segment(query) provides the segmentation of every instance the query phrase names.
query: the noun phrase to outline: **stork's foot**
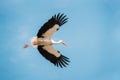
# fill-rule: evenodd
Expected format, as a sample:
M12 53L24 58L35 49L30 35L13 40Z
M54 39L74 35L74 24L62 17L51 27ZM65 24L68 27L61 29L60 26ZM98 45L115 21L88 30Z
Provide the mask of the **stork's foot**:
M25 43L24 48L26 48L30 45L26 44Z

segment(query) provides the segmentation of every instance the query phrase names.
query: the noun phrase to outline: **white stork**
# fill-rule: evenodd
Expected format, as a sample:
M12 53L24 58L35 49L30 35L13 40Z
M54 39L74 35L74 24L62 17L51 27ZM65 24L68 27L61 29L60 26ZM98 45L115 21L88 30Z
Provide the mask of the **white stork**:
M58 13L57 15L52 16L52 18L48 20L49 21L45 23L39 30L37 34L37 37L33 37L30 44L27 44L23 47L26 48L30 46L37 46L38 51L40 52L43 57L44 57L52 63L58 67L62 67L60 68L67 67L65 66L69 64L68 63L69 61L70 63L69 58L66 57L61 54L60 51L55 50L52 46L54 44L62 44L66 46L66 43L62 40L56 41L55 42L52 38L53 33L57 31L60 27L61 26L66 23L68 18L66 18L66 15Z

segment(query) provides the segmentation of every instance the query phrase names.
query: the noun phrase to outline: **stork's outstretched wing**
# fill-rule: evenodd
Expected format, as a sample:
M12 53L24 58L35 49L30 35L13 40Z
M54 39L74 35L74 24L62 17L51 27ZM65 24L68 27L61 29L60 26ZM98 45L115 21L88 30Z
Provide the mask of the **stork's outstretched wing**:
M41 54L41 55L51 62L58 67L60 66L61 68L66 67L67 64L68 66L68 62L71 62L68 60L70 59L60 54L60 52L56 50L51 46L38 46L38 50Z
M59 29L60 26L66 23L68 18L66 18L66 15L58 13L57 15L52 16L52 18L48 20L49 21L45 23L40 29L37 34L38 39L39 38L42 37L51 38L52 34Z

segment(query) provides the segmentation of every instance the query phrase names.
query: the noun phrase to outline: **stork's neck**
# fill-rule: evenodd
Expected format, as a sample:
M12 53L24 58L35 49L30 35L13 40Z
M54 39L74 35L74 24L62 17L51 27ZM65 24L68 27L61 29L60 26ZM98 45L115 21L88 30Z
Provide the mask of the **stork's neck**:
M51 40L53 44L59 44L63 41L61 40L57 41Z

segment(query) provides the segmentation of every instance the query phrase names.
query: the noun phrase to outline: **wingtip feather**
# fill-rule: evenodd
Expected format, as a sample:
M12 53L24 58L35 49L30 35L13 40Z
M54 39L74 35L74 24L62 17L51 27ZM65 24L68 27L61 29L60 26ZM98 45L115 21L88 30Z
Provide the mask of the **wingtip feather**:
M63 14L59 13L57 15L56 13L53 17L56 21L59 26L60 26L66 23L68 19L67 17L66 19L66 15L65 15L62 13Z
M55 62L55 66L63 68L64 67L68 67L65 65L70 65L67 63L71 62L68 60L70 59L64 56L62 54L58 59L56 63Z

